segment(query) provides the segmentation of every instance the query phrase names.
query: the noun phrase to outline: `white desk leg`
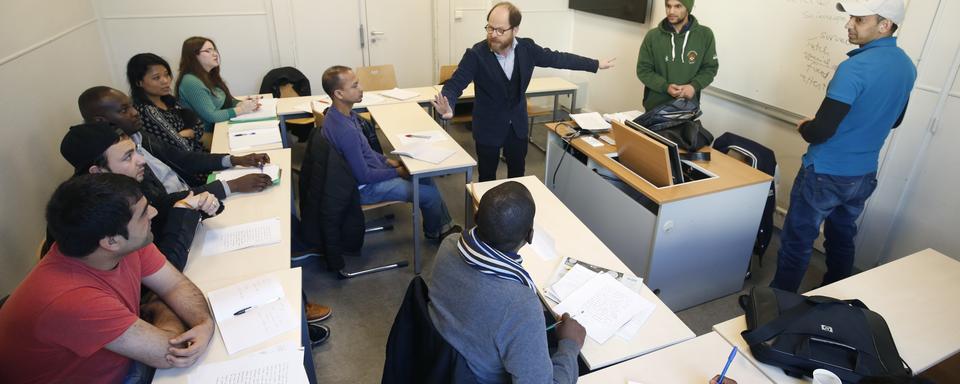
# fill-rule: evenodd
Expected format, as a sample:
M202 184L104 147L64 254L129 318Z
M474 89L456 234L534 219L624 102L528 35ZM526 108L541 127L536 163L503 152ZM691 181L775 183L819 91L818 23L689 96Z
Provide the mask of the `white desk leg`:
M412 175L413 189L413 226L412 230L414 247L414 270L416 275L420 274L420 237L418 234L421 226L419 194L420 184L419 182L420 176L416 175Z
M469 230L473 225L472 221L473 219L473 206L472 204L473 200L472 195L470 189L465 188L465 207L464 230ZM465 172L465 177L467 187L472 183L472 167L468 167Z

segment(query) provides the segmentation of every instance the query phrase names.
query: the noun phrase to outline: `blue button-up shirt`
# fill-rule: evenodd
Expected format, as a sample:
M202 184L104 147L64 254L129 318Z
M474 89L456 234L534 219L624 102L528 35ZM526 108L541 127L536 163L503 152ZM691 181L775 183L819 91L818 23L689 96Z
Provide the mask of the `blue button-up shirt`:
M504 72L508 80L511 80L514 66L515 56L515 49L518 43L516 38L514 37L510 48L506 55L502 56L494 50L495 58L496 56L497 60Z

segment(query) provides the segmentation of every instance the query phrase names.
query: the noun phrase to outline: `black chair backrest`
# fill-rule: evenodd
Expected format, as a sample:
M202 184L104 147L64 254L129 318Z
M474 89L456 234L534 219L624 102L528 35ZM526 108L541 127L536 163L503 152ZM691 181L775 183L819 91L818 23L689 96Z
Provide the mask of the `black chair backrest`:
M428 313L429 300L428 289L422 277L416 275L410 283L396 317L388 338L382 384L403 383L472 383L476 381L465 360L443 337L436 329Z
M280 86L284 84L292 84L295 91L301 96L310 96L312 93L309 79L300 71L293 67L281 67L270 70L263 78L260 89L260 94L270 93L276 98L280 98Z

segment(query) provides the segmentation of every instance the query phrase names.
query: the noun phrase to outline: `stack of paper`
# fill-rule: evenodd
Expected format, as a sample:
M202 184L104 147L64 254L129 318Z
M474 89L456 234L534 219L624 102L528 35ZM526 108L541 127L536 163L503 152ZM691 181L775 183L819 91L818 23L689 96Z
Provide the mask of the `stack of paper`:
M235 359L221 362L200 365L197 370L188 376L188 383L193 384L204 384L208 383L225 384L305 384L309 383L303 364L303 349L288 349L258 353Z
M236 151L255 148L265 148L282 144L279 128L279 122L276 120L254 121L253 122L230 124L228 128L228 139L231 151Z
M570 313L586 330L588 336L598 343L603 344L621 328L639 314L647 312L652 313L653 304L642 298L637 292L632 291L608 274L604 273L596 273L584 284L572 292L559 304L553 309L558 313Z
M435 164L439 164L454 154L456 150L435 146L428 142L420 143L407 145L403 145L394 149L391 153L424 161Z
M205 234L202 250L203 255L209 256L249 247L280 243L281 239L281 229L279 217L265 220L236 225L222 228L209 228Z
M299 104L293 107L295 110L311 114L315 111L321 112L328 107L331 106L331 101L329 97L325 95L314 101Z
M419 93L413 91L396 88L391 90L379 91L380 94L384 96L399 100L406 100L411 99L420 95Z
M427 143L438 142L448 140L448 136L444 130L432 130L430 131L420 131L396 135L401 145L407 145L421 143Z
M279 99L269 98L265 98L263 99L259 99L260 107L256 110L250 113L239 115L230 119L231 122L244 122L277 119L276 106Z
M632 120L638 117L644 113L637 110L631 110L629 111L620 112L605 114L603 114L603 119L609 122L616 121L622 123L627 120Z
M229 354L254 346L283 333L297 329L298 319L287 301L282 287L276 278L264 276L244 281L227 287L212 291L207 294L220 333Z
M274 185L278 184L280 182L281 172L280 166L273 164L265 164L262 168L258 167L236 167L218 172L215 177L216 180L227 181L233 180L249 174L255 174L262 173L270 176L273 181Z
M626 313L624 322L620 323L618 318L612 323L581 322L587 330L589 336L599 343L603 343L614 333L623 339L629 340L633 338L655 309L654 304L640 296L643 286L641 278L636 277L598 267L569 257L565 257L544 291L544 296L561 304L554 307L554 311L559 314L566 312L575 315L584 310L583 305L592 305L610 300L620 302L615 306ZM594 292L593 281L600 275L607 276L617 284L613 287L605 287ZM581 316L599 316L607 320L613 319L620 312L596 314L596 311L589 310L583 314L575 317L579 322ZM595 330L591 334L591 326Z
M590 131L602 131L611 129L611 124L603 119L603 117L597 112L591 112L589 113L571 114L570 117L574 119L578 126L582 129Z

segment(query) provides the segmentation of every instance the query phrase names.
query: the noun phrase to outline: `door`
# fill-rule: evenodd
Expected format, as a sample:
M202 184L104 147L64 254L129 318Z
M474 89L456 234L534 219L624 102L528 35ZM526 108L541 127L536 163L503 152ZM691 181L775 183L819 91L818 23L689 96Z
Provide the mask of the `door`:
M356 67L364 65L364 55L362 42L364 38L361 33L361 14L362 6L360 0L292 0L291 4L292 20L296 42L296 65L311 81L311 87L314 95L324 94L321 84L322 73L328 68L334 65L342 65ZM336 13L337 17L330 17L332 12Z
M437 69L435 62L435 41L433 32L434 12L433 0L365 0L366 19L365 32L367 39L367 65L379 65L390 64L394 65L398 86L402 88L427 86L434 83L434 73Z

